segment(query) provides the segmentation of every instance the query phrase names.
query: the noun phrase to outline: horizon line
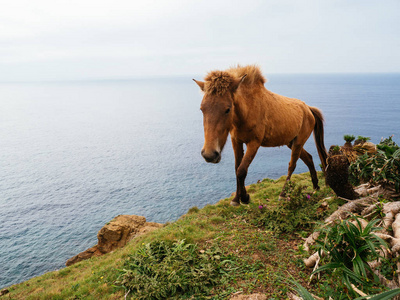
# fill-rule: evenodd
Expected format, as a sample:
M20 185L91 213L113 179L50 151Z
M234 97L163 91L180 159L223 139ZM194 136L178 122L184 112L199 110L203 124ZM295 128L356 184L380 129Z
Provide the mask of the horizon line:
M113 77L105 78L82 78L60 79L50 79L28 80L0 80L0 84L8 84L31 83L55 83L94 82L129 81L156 80L182 79L187 78L191 79L194 78L200 78L204 77L204 74L202 75L197 74L193 75L184 74L182 75L151 75L140 77L119 77L111 78ZM264 75L269 76L282 75L286 76L301 75L400 75L400 71L398 72L311 72L307 73L301 72L272 72Z

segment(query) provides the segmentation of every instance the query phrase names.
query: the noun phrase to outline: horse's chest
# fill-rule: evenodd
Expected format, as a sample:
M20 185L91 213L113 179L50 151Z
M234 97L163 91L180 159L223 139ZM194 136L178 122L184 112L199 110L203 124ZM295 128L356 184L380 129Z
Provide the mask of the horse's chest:
M234 128L230 133L233 139L242 143L247 143L254 140L255 139L257 139L257 135L253 128L245 127L244 126L242 127Z

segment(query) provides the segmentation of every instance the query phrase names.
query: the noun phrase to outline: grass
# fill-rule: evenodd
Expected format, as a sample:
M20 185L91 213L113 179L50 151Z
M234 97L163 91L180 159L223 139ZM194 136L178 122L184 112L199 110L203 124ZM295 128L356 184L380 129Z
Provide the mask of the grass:
M324 179L320 177L321 190L313 194L310 177L307 173L292 176L296 186L292 186L291 199L279 202L278 197L284 182L284 177L277 180L266 179L248 188L251 198L251 204L234 207L229 205L231 198L224 199L213 205L208 205L201 209L194 207L178 220L132 241L124 248L103 256L84 261L58 271L51 272L8 288L10 292L1 299L123 299L130 285L124 282L124 267L126 271L130 261L145 249L159 243L172 244L183 241L191 249L194 259L198 259L195 254L199 251L219 251L221 257L228 257L232 264L228 269L217 269L225 275L218 280L208 281L207 288L194 299L227 299L234 293L239 292L246 294L259 292L266 294L268 299L281 299L286 297L286 292L290 290L290 283L282 280L282 278L292 278L315 293L322 292L321 288L311 288L306 284L312 271L305 268L302 260L306 255L302 249L303 237L308 236L314 228L318 220L322 220L342 203L335 197L330 189L324 186ZM332 197L328 200L329 210L321 209L321 203L325 197ZM133 299L142 297L138 291L132 291L133 285L128 296ZM190 296L190 292L185 291L183 295ZM211 277L216 278L215 272Z

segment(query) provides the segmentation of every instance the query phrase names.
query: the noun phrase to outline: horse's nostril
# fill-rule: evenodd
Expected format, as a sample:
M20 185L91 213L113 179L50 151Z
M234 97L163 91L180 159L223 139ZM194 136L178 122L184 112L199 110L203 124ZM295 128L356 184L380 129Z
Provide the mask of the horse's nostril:
M220 152L218 151L206 152L203 148L201 151L201 154L206 161L209 162L215 162L213 163L219 162L221 155L220 157Z

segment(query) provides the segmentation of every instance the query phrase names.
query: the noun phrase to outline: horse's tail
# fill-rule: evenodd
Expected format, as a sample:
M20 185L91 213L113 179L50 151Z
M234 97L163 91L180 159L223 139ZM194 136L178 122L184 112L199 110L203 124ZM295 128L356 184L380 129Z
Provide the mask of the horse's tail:
M321 161L322 167L324 174L325 174L326 167L327 153L324 143L324 128L323 123L324 119L322 113L318 108L314 107L309 107L315 119L314 133L314 137L318 153L319 156Z

